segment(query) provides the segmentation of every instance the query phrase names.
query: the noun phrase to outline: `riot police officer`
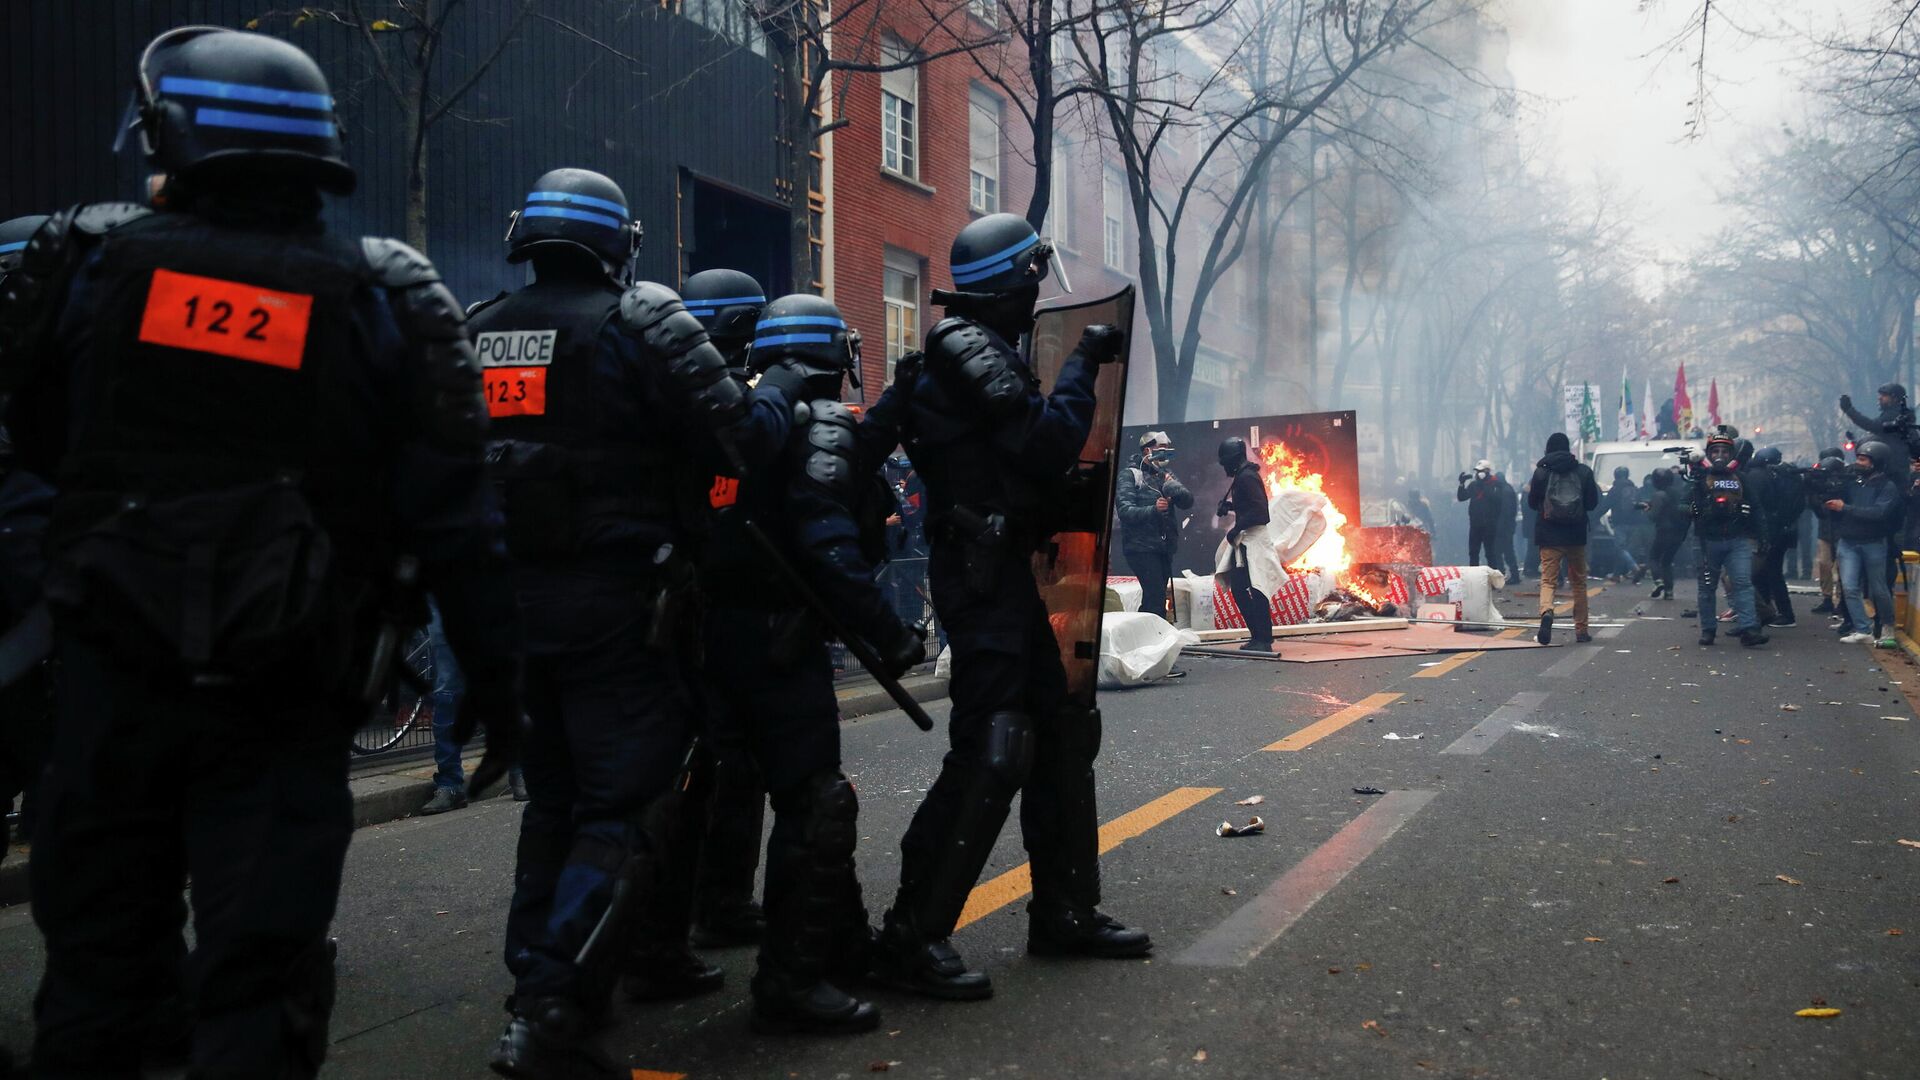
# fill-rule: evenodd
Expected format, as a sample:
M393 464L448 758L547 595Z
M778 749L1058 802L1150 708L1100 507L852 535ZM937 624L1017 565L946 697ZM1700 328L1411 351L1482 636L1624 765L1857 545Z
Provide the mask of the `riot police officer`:
M1029 560L1049 536L1045 518L1089 433L1093 413L1096 364L1118 358L1125 335L1110 325L1089 327L1046 396L1015 345L1034 326L1034 306L1052 251L1018 215L994 213L968 224L951 244L951 268L957 291L935 294L950 314L928 332L923 371L909 363L871 412L873 424L900 423L929 501L930 581L934 604L953 650L949 754L903 839L901 882L876 948L874 974L885 982L930 996L960 1000L991 996L989 977L968 969L948 940L1018 791L1024 791L1021 821L1034 876L1027 949L1035 954L1126 957L1148 953L1150 938L1098 912L1097 818L1092 763L1098 747L1097 715L1069 714L1064 669Z
M604 1009L626 958L636 905L667 863L678 776L688 756L692 707L682 665L693 562L707 512L703 478L723 459L750 467L778 452L790 427L788 400L776 389L746 392L675 293L654 282L625 285L641 234L619 185L597 172L563 167L541 175L509 222L507 259L533 264L533 283L476 310L471 317L493 422L489 456L502 496L513 582L526 635L528 736L521 766L531 797L522 820L505 951L515 982L511 1020L490 1062L503 1075L618 1074L585 1036Z
M15 393L7 418L23 467L60 479L49 531L45 594L56 627L58 728L33 855L33 914L46 939L46 968L36 1001L35 1075L136 1075L142 1022L177 987L183 958L181 893L190 875L196 937L191 963L195 1076L312 1076L323 1060L334 987L328 936L352 825L347 769L349 736L381 685L393 641L424 616L424 603L388 587L415 579L438 599L460 661L474 679L471 721L493 721L492 776L516 733L518 658L483 471L484 403L460 308L423 256L390 239L340 239L321 222L321 191L351 192L329 90L318 66L295 46L261 35L188 26L158 36L140 57L135 105L157 211L121 204L81 205L39 230L0 299L0 380Z
M747 355L754 339L755 329L767 301L762 286L751 276L741 271L723 268L700 271L688 277L680 294L688 310L706 329L711 341L727 360L730 368L744 376L747 368Z
M798 383L794 429L775 462L740 479L734 503L721 514L702 583L708 599L704 674L717 727L742 729L772 797L774 823L767 849L766 931L752 988L755 1029L788 1033L840 1033L870 1030L879 1023L878 1010L846 992L867 949L867 919L853 867L858 799L840 767L838 703L820 614L802 606L806 593L822 599L836 621L871 644L895 677L925 658L921 635L901 623L873 578L884 553L884 516L891 507L878 476L879 457L860 448L854 415L840 401L843 377L857 362L846 324L832 302L811 295L790 295L770 302L758 324L751 360L761 382Z

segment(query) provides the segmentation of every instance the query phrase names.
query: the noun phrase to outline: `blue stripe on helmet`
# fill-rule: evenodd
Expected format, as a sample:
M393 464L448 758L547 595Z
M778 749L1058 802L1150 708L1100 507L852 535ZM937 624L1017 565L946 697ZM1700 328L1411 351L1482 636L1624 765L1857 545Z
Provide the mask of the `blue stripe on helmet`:
M831 344L833 340L832 334L787 334L755 339L753 343L755 348L792 344Z
M159 92L163 94L177 94L259 104L325 111L334 109L334 98L326 94L165 75L160 81Z
M621 219L592 212L558 207L532 206L524 210L522 216L527 218L540 217L556 217L583 221L610 228L619 229L627 224Z
M628 215L627 207L614 201L573 193L536 191L530 193L526 199L530 203L538 201L572 203L608 211L624 218Z
M20 241L12 243L0 244L0 254L4 254L9 253L23 249L27 246L28 241Z
M197 125L229 128L322 138L333 138L337 132L331 120L297 119L257 113L208 108L196 109L193 120Z
M685 300L684 302L689 304L696 303L706 306L716 307L743 304L765 304L767 299L763 296L744 296L740 297L712 299L701 298L697 300Z
M689 314L701 319L713 317L717 315L717 310L710 308L690 308L686 308Z
M952 266L951 271L957 283L963 274L974 277L980 276L975 272L992 264L1010 260L1015 256L1039 243L1039 235L1030 231L1023 240L997 253L972 262Z
M822 326L845 330L846 324L841 318L823 315L798 316L778 317L760 320L756 326L756 331L771 328L790 326Z
M1004 260L998 263L976 271L963 273L957 270L952 275L955 285L962 285L985 279L1012 268L1012 260Z

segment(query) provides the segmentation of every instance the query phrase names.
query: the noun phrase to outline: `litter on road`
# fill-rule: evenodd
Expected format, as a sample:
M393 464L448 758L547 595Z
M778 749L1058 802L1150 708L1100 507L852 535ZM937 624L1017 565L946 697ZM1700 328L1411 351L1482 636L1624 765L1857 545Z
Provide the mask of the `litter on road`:
M1258 835L1264 832L1264 820L1255 815L1244 826L1236 826L1228 821L1222 821L1215 831L1217 835L1224 838L1228 838Z

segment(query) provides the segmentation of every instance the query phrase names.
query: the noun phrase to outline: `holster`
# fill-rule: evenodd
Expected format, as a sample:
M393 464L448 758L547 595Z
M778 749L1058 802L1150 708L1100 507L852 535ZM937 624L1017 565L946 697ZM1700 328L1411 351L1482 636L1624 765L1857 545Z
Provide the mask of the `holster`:
M936 526L962 547L962 561L968 589L977 595L990 595L997 587L1000 568L1008 552L1012 537L1004 514L990 511L983 513L966 506L956 505L945 512Z

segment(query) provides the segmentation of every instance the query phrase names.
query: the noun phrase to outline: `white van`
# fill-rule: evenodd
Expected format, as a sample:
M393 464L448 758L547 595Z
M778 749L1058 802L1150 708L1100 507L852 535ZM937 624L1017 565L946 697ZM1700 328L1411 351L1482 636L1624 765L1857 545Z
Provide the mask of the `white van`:
M1656 469L1680 464L1680 454L1684 450L1704 451L1705 439L1667 439L1642 441L1599 441L1588 444L1583 448L1583 460L1592 470L1599 488L1604 492L1610 488L1616 467L1625 466L1636 484L1640 483L1646 475Z

